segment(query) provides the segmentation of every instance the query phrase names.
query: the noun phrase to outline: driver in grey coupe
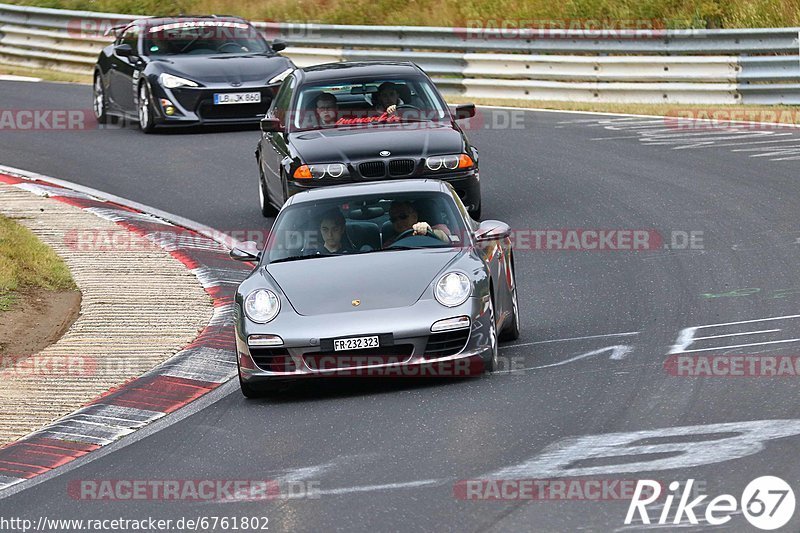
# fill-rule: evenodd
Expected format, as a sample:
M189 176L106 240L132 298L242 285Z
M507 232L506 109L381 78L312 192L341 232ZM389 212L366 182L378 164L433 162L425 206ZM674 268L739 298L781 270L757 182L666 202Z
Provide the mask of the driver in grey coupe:
M478 223L471 219L453 187L440 180L396 180L380 183L367 183L319 188L291 196L278 215L263 253L251 242L239 246L230 253L236 259L259 262L257 267L239 287L235 299L236 333L240 383L245 397L257 396L267 384L310 376L355 375L432 375L459 376L475 374L475 369L493 371L498 365L498 338L509 341L519 336L519 317L510 230L503 222L489 220ZM343 215L345 236L354 248L346 253L320 253L320 220L337 211ZM424 206L428 221L397 234L389 217L392 205ZM447 226L450 234L435 235L432 227ZM433 367L433 373L422 372Z

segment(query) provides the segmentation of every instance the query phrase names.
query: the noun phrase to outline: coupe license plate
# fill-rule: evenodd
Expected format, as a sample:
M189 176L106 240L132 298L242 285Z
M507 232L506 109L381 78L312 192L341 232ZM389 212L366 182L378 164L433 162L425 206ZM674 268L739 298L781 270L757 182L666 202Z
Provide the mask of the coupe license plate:
M261 92L245 92L243 93L214 93L214 105L233 104L240 104L261 103Z
M356 350L360 349L375 348L380 347L379 336L366 336L362 337L357 337L342 339L334 339L334 351Z

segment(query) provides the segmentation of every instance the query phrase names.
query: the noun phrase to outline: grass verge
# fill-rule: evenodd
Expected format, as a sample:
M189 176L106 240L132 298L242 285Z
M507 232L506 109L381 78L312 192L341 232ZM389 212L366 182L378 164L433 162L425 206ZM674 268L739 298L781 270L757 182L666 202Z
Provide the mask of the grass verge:
M161 0L11 0L11 3L57 8L137 14L161 15L217 13L236 15L253 20L271 20L293 22L314 22L338 24L369 24L511 28L530 27L589 29L603 28L736 28L800 26L800 0L566 0L560 3L549 0L528 0L521 2L514 0L410 0L403 2L383 0L175 0L168 2Z
M469 98L457 96L448 96L447 101L452 104L471 103L478 105L515 107L534 109L543 109L644 115L714 119L716 115L719 120L726 121L734 120L773 123L800 124L800 106L777 105L773 106L755 105L720 105L698 104L656 104L573 102L511 99L493 99Z
M21 76L37 78L48 81L81 83L92 84L91 69L87 69L87 74L74 73L57 71L48 69L23 67L4 63L0 63L0 75L6 75Z
M30 230L11 219L0 215L0 311L8 311L13 304L19 290L29 288L39 288L47 290L75 290L76 286L68 268L61 258L48 246L41 242Z

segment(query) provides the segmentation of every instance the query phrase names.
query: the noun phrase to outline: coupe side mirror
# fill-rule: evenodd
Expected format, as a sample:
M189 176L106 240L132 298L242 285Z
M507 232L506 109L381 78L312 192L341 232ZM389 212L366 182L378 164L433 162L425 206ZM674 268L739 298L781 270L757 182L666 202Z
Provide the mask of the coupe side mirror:
M134 51L129 44L119 44L114 47L114 52L117 56L124 57L131 57L135 55Z
M260 127L261 131L267 133L274 132L278 132L282 131L282 126L280 121L278 118L270 117L266 117L260 120Z
M256 242L252 241L245 241L234 247L230 252L230 257L235 260L252 262L259 261L262 254L258 249Z
M476 109L474 104L462 104L456 106L454 111L455 119L457 120L462 119L466 119L474 117L476 113Z
M287 44L283 41L279 39L274 39L276 40L273 40L271 45L271 49L276 52L279 52L283 50L287 47Z
M510 227L506 223L495 220L486 220L481 223L475 233L476 242L483 243L497 240L501 240L510 237L511 231Z

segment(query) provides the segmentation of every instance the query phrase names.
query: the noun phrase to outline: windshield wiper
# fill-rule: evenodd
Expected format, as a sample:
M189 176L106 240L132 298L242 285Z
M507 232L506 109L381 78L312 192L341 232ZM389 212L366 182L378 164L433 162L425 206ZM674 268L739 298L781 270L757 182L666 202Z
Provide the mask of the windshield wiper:
M296 255L274 260L268 264L274 264L278 263L295 261L299 260L320 258L323 257L332 257L335 255L315 254L310 255Z

